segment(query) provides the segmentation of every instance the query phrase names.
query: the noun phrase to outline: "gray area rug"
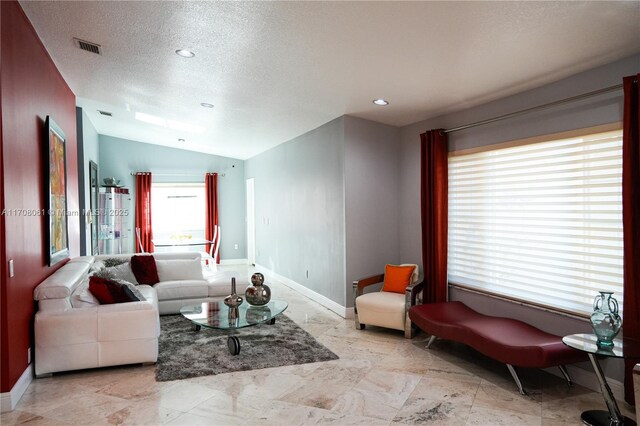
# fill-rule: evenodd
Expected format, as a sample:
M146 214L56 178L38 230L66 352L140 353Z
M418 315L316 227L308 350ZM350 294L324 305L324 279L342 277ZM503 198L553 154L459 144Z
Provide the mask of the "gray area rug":
M181 315L160 316L161 330L159 341L159 354L156 366L156 381L166 381L240 371L333 360L338 359L337 355L318 342L309 334L284 315L278 316L274 325L261 324L232 331L203 328L199 331L194 331L191 322ZM230 333L238 337L241 345L240 355L232 356L227 349L227 337Z

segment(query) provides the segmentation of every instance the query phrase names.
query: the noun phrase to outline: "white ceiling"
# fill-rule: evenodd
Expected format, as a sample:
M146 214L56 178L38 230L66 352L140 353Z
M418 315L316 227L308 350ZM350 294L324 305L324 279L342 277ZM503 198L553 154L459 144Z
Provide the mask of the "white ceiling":
M538 86L640 51L640 2L184 2L46 2L24 1L20 2L50 54L99 133L119 137L244 159L291 139L346 113L398 127L450 111L463 109ZM203 134L180 132L141 123L133 118L136 111L207 128ZM102 57L80 50L73 44L73 36L103 45ZM184 59L173 52L181 47L195 51L195 58ZM371 103L374 98L386 98L391 104L382 108ZM97 114L97 108L113 112L112 119ZM214 103L214 110L201 107L200 102Z

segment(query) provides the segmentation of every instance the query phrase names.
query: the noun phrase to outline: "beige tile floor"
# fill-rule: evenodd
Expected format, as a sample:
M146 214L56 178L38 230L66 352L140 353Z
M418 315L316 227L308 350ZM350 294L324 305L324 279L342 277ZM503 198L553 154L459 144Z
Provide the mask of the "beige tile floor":
M296 425L319 424L354 425L430 424L437 425L580 425L579 414L585 409L606 409L601 395L579 386L570 389L558 378L542 371L522 371L522 377L530 396L520 396L505 367L455 343L437 341L429 351L425 349L426 336L422 333L410 341L400 332L371 327L361 331L355 329L353 320L346 320L273 279L267 279L275 298L287 300L289 304L286 314L341 358L335 361L233 373L169 382L155 382L153 366L136 365L56 374L50 378L34 380L15 410L0 417L0 424L65 425L114 424L221 425ZM252 268L224 266L244 273L251 274ZM635 418L631 410L622 403L621 408L626 415Z

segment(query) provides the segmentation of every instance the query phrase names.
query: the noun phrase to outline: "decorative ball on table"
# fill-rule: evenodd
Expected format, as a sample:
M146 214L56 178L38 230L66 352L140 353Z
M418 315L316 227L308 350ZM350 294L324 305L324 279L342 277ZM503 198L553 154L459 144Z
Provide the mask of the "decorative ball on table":
M245 297L248 303L255 306L261 306L265 305L270 301L271 295L271 291L269 287L264 284L264 275L260 273L256 273L251 276L251 280L252 286L248 286L245 292Z

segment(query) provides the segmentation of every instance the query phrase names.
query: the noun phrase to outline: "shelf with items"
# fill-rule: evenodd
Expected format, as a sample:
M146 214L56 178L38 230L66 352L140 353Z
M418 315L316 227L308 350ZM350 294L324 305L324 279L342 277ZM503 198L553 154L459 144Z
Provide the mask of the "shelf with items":
M127 188L109 187L101 187L99 193L98 232L99 254L118 254L130 252L130 243L132 236L132 232L129 221L131 197Z

